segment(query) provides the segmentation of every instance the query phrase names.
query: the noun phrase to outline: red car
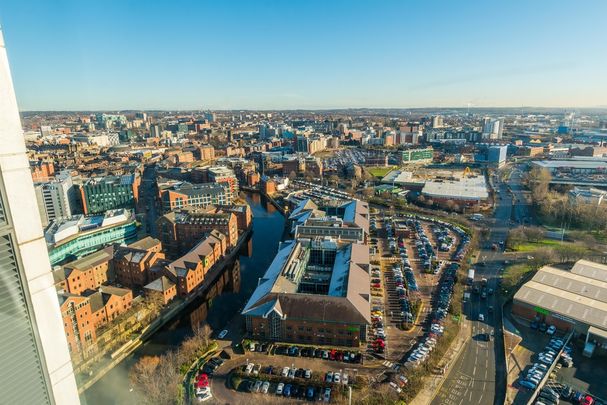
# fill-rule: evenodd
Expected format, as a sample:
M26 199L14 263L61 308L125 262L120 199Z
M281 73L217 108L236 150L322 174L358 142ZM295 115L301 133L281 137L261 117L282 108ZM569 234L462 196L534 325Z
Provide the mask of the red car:
M203 373L203 374L198 375L196 385L197 388L203 388L208 387L209 384L208 375Z
M590 396L588 395L586 396L580 400L580 405L593 405L594 403L594 399Z
M374 347L385 347L385 343L384 340L380 339L377 339L373 344Z

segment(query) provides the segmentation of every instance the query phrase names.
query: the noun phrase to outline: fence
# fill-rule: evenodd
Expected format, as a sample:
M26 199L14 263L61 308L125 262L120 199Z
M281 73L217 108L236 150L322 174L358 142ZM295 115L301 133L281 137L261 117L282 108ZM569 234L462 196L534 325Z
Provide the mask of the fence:
M556 357L555 355L555 359L540 382L537 386L527 404L528 405L532 405L538 397L538 394L548 380L558 361L565 347L569 342L572 336L573 336L573 332L570 332L565 341L562 348L558 352Z

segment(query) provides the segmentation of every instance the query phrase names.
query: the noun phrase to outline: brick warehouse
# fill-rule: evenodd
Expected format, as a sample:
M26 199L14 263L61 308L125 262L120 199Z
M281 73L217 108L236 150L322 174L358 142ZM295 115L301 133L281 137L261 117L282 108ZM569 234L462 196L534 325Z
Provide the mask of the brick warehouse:
M580 260L569 270L560 269L549 266L545 266L538 271L531 280L524 284L514 296L512 312L519 317L532 321L543 322L549 325L553 325L559 330L572 332L578 336L585 336L586 344L585 352L591 356L596 349L606 350L607 346L607 266L584 260Z

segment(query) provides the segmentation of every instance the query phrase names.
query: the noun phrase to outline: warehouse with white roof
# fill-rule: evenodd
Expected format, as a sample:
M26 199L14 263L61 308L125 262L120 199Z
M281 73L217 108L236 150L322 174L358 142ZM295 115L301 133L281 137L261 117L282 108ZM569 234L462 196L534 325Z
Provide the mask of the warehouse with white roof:
M584 335L586 340L585 354L591 356L596 349L607 350L607 265L592 262L585 260L579 260L569 271L549 266L545 266L538 271L531 280L524 284L515 295L512 312L516 315L531 321L544 322L549 325L553 325L562 331L572 331L577 335Z

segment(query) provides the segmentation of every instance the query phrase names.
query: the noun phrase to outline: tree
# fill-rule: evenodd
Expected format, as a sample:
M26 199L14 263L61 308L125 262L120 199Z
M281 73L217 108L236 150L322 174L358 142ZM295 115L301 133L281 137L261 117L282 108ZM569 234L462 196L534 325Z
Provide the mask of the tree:
M290 172L288 177L290 181L294 181L292 180L296 179L297 175L295 171L292 171Z
M374 189L370 187L366 187L368 188L364 188L362 192L365 197L368 198L374 195Z
M445 208L450 211L453 211L456 204L455 203L453 200L450 199L445 202Z
M160 357L156 356L144 356L132 367L130 374L130 379L134 387L141 393L140 397L141 403L153 405L169 404L174 401L180 379L178 374L175 370L176 368L175 355L171 352Z
M535 167L527 174L527 180L530 188L532 192L532 197L536 203L544 200L548 194L549 184L552 178L552 177L548 169L539 167Z
M542 228L538 227L528 227L524 229L524 230L527 240L531 242L538 242L544 238L544 231Z
M549 248L545 247L546 248L541 248L536 250L532 253L533 257L529 261L531 268L535 269L539 269L539 268L548 264L554 263L558 261L558 256L553 248Z
M339 177L336 175L331 175L329 178L329 182L335 186L339 183Z
M509 232L506 244L509 249L514 249L527 240L527 237L523 228L518 226L517 228L511 229Z

